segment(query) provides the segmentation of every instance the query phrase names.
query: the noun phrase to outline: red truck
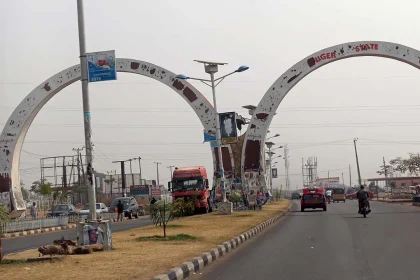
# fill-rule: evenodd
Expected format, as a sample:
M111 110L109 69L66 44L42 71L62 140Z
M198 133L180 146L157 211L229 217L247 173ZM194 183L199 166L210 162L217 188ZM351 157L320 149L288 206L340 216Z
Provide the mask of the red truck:
M172 192L173 201L181 197L187 200L196 199L195 206L196 212L207 213L212 211L212 207L210 201L210 192L208 179L207 174L205 167L201 166L193 166L189 167L176 167L173 173L172 180L171 182L168 182L168 190Z

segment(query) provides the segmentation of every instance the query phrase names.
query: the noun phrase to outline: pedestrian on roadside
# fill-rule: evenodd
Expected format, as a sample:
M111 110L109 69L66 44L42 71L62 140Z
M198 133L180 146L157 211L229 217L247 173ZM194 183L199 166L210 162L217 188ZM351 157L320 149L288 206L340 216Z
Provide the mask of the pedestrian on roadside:
M156 197L153 197L150 203L152 205L156 203L158 201L154 198Z
M123 208L124 208L122 203L121 200L119 200L117 206L117 213L118 211L117 221L122 221L123 219Z
M36 219L38 214L37 207L35 202L33 202L33 204L30 209L31 217L34 219Z

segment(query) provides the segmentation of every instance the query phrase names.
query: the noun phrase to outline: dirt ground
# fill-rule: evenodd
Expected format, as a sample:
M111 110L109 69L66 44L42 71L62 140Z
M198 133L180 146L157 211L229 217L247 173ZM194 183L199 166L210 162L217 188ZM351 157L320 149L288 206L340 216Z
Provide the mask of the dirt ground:
M167 230L167 235L186 234L196 237L196 240L153 241L137 241L136 238L144 236L163 235L163 228L151 226L133 229L113 234L113 244L114 250L106 252L99 252L88 255L72 255L59 262L7 264L0 265L0 271L1 279L68 279L72 278L79 279L149 279L196 256L213 248L225 241L229 240L286 209L290 204L290 200L280 200L264 206L261 211L242 211L236 212L229 216L218 215L214 213L206 215L199 215L171 221ZM6 256L5 259L24 259L38 256L37 250L30 250L20 253Z

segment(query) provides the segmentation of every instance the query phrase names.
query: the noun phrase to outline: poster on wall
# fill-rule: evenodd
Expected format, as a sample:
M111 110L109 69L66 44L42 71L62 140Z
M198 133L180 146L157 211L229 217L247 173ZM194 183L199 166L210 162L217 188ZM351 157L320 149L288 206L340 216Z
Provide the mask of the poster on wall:
M272 178L278 178L277 168L272 168Z
M216 140L216 136L215 133L214 133L211 131L205 132L204 130L204 142L209 142L214 141Z
M90 225L86 225L83 227L84 241L84 245L103 244L104 242L104 236L103 232L99 227Z
M220 113L219 116L220 125L221 133L222 144L230 144L237 143L237 138L236 117L236 113L234 112L229 112L225 113Z
M113 80L117 80L116 69L116 62L115 53L114 49L109 51L95 52L86 54L87 59L88 79L89 82L96 82Z

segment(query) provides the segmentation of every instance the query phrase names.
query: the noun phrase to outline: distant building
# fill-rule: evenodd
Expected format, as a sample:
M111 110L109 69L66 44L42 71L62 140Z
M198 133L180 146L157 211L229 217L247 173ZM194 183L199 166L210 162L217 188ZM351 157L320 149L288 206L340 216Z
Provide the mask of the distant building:
M387 179L389 187L391 182L395 182L396 189L397 188L406 188L410 186L415 186L420 184L420 177L392 177ZM380 178L375 178L367 179L368 182L373 182L377 186L386 186L386 181L384 177Z

